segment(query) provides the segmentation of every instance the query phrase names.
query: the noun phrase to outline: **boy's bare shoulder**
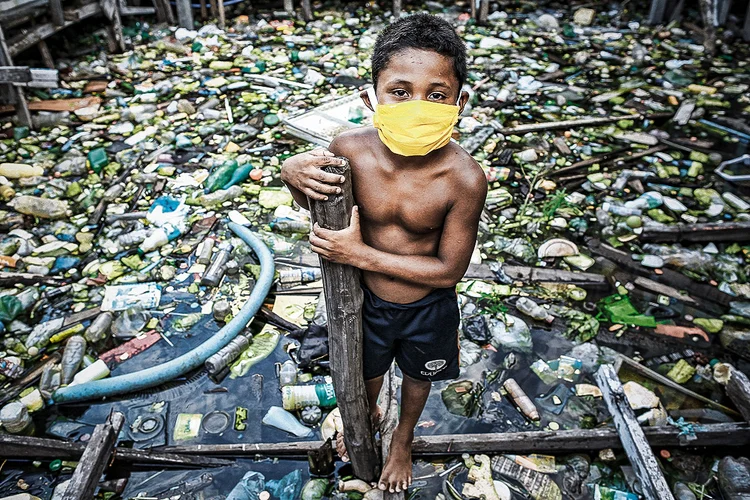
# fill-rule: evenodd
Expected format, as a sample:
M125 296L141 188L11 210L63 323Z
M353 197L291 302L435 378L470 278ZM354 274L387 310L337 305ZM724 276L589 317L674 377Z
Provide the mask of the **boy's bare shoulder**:
M456 143L450 143L448 152L451 163L451 173L458 189L462 191L475 194L479 194L487 191L487 181L486 176L483 170L470 154Z
M372 141L379 140L376 129L372 127L360 127L345 131L336 136L330 144L328 149L337 155L344 156L348 158L358 156L363 153L363 146L370 144Z

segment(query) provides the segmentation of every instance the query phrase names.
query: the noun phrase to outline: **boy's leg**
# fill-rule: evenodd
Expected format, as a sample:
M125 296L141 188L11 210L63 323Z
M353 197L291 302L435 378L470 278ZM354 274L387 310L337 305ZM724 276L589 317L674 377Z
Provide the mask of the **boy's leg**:
M415 429L430 393L431 382L414 379L404 374L403 379L401 401L401 412L398 425L393 433L389 455L381 475L378 487L382 490L393 492L405 491L412 482L412 467L411 452ZM382 377L380 382L382 386Z
M378 398L384 379L384 375L364 381L369 405L371 421L375 431L378 429L382 415L382 411L378 404ZM344 461L348 461L349 459L346 449L343 434L339 433L336 440L336 446L338 454Z

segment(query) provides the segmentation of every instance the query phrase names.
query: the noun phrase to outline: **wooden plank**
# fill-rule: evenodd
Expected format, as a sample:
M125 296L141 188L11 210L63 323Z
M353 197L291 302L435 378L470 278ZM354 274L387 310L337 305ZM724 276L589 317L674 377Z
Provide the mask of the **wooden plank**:
M664 282L679 290L686 290L694 297L708 300L727 307L735 298L721 291L717 287L697 282L679 272L665 267L661 269L662 276L655 275L652 269L644 267L637 261L633 261L630 254L607 245L594 238L590 238L585 241L590 251L597 255L602 256L635 273L659 282Z
M37 44L40 54L44 63L47 68L54 69L55 67L54 60L51 53L50 49L45 40L40 40Z
M225 13L224 0L217 0L218 14L218 24L219 28L224 29L225 27Z
M135 6L125 6L120 9L121 16L138 16L153 15L159 12L155 7Z
M4 84L19 83L26 83L32 80L30 69L28 67L20 66L0 66L0 83Z
M66 28L73 25L79 21L95 15L101 14L102 10L98 3L93 2L76 9L68 9L64 11L65 21L60 27L51 22L35 26L16 37L9 40L9 51L12 56L24 51L35 45L41 40L45 39Z
M649 24L654 25L660 24L663 20L666 8L667 0L651 0L651 4L649 13L648 22Z
M639 241L650 242L738 242L750 241L750 222L713 222L712 223L680 224L668 226L663 228L645 227L639 237Z
M743 34L743 39L746 41L750 41L750 2L748 2L747 10L746 10L744 23L742 32Z
M321 258L321 268L328 318L330 370L344 427L344 439L355 475L366 481L374 481L378 475L379 463L373 437L373 432L363 375L363 337L361 316L362 312L363 294L360 285L359 270L351 266L337 264ZM324 167L324 171L344 176L345 182L341 186L341 194L329 195L327 202L308 199L312 220L323 228L331 230L341 230L348 227L354 204L352 190L351 169L347 159L345 166L331 165Z
M302 4L303 18L306 22L312 21L313 19L313 14L311 6L311 1L309 0L302 0Z
M85 449L62 498L64 500L80 500L92 498L103 473L110 463L112 454L116 444L118 435L125 421L124 414L117 412L112 412L106 423L97 425Z
M81 98L61 99L36 101L29 103L29 109L33 111L48 111L61 112L66 111L71 112L83 108L96 105L102 102L101 98L93 96L89 96Z
M729 379L726 385L726 390L727 394L740 412L745 421L750 421L750 381L744 373L736 368L732 367L730 371Z
M398 18L401 16L402 6L402 0L393 0L392 13L393 17Z
M31 116L26 100L23 89L17 87L12 85L6 84L0 86L2 89L2 94L8 100L10 104L14 104L19 124L31 128L33 127ZM13 66L12 54L7 45L2 27L0 27L0 66Z
M78 460L86 448L86 443L62 441L55 439L0 434L0 457L7 458L30 458L34 459L49 458L54 458ZM176 454L156 452L152 450L144 450L125 448L116 448L114 458L116 462L140 464L150 464L189 467L217 467L233 465L235 461L205 456L197 456L185 454Z
M49 0L49 4L50 13L52 21L55 26L63 26L65 22L64 14L61 0Z
M470 434L454 434L416 437L413 446L413 456L457 455L464 453L543 453L609 449L623 449L617 430L610 428L594 429ZM645 427L643 431L652 447L692 448L697 447L744 447L750 445L750 426L746 423L723 423L696 426L696 439L686 443L680 440L680 429L671 426ZM204 444L162 447L153 451L167 453L235 457L260 456L302 457L323 445L322 440L286 443L244 443L209 445Z
M634 414L627 399L621 383L613 366L608 364L602 364L595 374L595 379L602 392L605 403L611 415L627 456L640 482L643 494L649 500L673 500L673 496L661 471L649 443Z
M488 20L489 8L489 0L481 0L478 15L478 22L482 24L486 24Z

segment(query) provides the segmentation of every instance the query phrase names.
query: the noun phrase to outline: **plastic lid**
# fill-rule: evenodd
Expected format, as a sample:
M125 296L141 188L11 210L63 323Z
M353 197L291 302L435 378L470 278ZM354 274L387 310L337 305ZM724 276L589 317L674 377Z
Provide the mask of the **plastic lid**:
M63 464L61 459L56 459L51 462L49 466L49 469L54 472L59 470L61 469Z

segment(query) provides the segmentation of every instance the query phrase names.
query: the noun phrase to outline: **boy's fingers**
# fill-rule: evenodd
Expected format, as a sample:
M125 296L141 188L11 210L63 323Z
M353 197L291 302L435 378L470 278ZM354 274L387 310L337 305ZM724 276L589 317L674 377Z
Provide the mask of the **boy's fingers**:
M309 188L319 193L326 194L339 194L341 190L339 186L333 186L329 184L322 183L315 180L310 180L308 184Z
M329 184L340 184L344 182L344 177L340 175L327 172L323 171L322 169L318 169L318 172L314 173L311 177L321 182Z
M336 231L331 230L320 227L317 223L313 226L313 232L315 236L320 238L327 239L331 237Z
M309 237L309 241L312 246L326 250L330 250L330 248L329 243L325 240L319 237L315 234L311 234Z
M343 166L347 163L342 159L330 156L326 156L324 157L319 157L317 163L322 166L329 165Z
M324 194L318 193L312 189L308 188L307 188L303 190L303 192L308 198L319 201L327 201L328 197Z
M324 148L317 148L310 151L309 150L309 154L316 156L334 156L334 154L328 150Z

